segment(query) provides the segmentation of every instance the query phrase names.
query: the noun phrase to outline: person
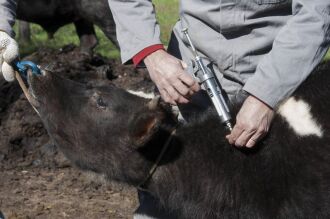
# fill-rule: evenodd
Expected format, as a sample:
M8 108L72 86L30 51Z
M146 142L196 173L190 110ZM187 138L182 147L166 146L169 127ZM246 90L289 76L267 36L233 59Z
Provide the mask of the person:
M187 42L181 30L187 27L199 54L208 62L208 66L213 70L226 93L231 101L244 102L236 117L236 123L231 133L226 136L230 144L240 147L253 147L268 132L274 113L274 109L293 92L321 61L329 47L330 35L329 29L330 23L330 2L322 0L224 0L220 1L216 0L203 1L199 0L180 0L180 19L174 27L168 51L165 51L160 39L160 29L155 16L155 11L151 0L108 0L116 23L116 29L123 63L133 63L137 66L145 64L164 101L179 106L183 116L189 115L192 109L202 109L209 104L204 93L192 76L195 69L192 61L194 58ZM7 81L15 80L10 64L18 55L17 45L13 39L12 25L14 24L16 0L0 0L0 14L2 18L0 22L0 40L2 48L0 54L1 71ZM146 196L142 201L152 203L158 202ZM173 216L163 216L168 219Z
M0 23L0 65L1 65L0 72L7 81L14 81L15 77L14 70L11 64L19 55L19 51L17 43L13 38L15 34L12 28L15 22L16 1L12 0L0 0L0 14L1 18Z
M194 68L193 63L194 57L181 29L187 28L198 52L208 63L231 101L243 103L236 117L236 123L231 133L226 136L230 144L240 147L252 147L266 135L270 127L274 115L274 111L282 101L289 97L321 61L328 50L330 38L330 1L318 0L224 0L220 1L214 0L203 1L199 0L180 0L180 20L175 24L167 51L165 51L160 39L160 28L156 19L154 7L151 0L108 0L115 20L117 35L121 51L121 56L123 64L132 63L136 66L145 65L162 98L167 102L178 106L185 120L189 120L189 115L196 110L205 108L207 99L197 82L193 78ZM153 217L161 218L163 217L152 214ZM151 198L150 204L156 202Z
M163 99L167 102L173 104L186 104L193 95L199 92L199 86L187 72L184 68L191 63L193 57L188 44L182 32L182 28L188 28L199 54L210 60L216 72L217 77L227 94L231 96L242 90L249 94L238 114L236 120L236 124L231 134L227 136L230 143L239 146L253 147L268 131L274 113L274 109L298 87L319 63L327 51L329 39L329 1L319 0L312 1L304 0L247 0L237 1L231 0L221 1L211 0L207 1L189 0L180 0L180 19L175 25L171 41L178 41L171 51L178 51L174 56L163 50L160 38L160 28L156 21L154 8L150 0L134 0L130 1L116 0L108 0L115 20L123 64L133 62L136 66L143 61L147 68Z

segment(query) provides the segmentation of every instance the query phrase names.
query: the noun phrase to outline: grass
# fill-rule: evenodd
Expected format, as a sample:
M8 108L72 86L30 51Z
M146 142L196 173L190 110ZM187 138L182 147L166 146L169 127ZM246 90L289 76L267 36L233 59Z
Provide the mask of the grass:
M179 11L178 7L179 5L179 0L155 0L152 2L154 2L156 10L157 19L160 25L161 31L161 39L164 44L167 45L170 37L171 31L174 25L178 19Z
M55 34L53 39L49 39L47 34L39 25L33 24L31 26L31 33L32 43L27 45L20 44L20 51L22 55L29 54L41 47L60 48L65 45L73 43L71 44L79 45L79 39L75 31L75 28L73 24L67 25L59 29ZM178 18L178 0L154 0L154 2L157 14L157 19L161 27L161 39L164 44L167 45L171 30ZM99 40L99 44L96 48L96 52L106 57L111 58L119 58L119 52L98 27L96 27L96 33ZM17 23L14 28L17 33Z
M329 50L325 57L325 60L330 60L330 50Z
M55 48L60 48L65 45L70 44L79 45L79 39L75 31L75 28L73 24L66 25L58 30L55 34L53 39L49 39L47 34L39 25L33 24L31 26L31 36L32 44L20 44L20 51L22 55L29 54L34 51L38 48L43 47ZM119 52L98 27L96 27L96 33L100 42L96 48L96 52L106 57L111 58L119 58ZM17 30L16 24L14 29Z
M32 44L26 45L20 44L20 48L22 55L31 53L40 47L59 48L63 46L71 43L79 46L79 40L76 34L75 30L74 25L70 24L59 29L56 33L53 39L48 39L47 33L42 29L39 25L33 24L31 29L32 35ZM179 0L154 0L153 3L155 4L157 19L160 25L161 29L161 39L164 44L167 45L171 32L171 30L178 18L178 10ZM108 40L100 29L96 27L96 33L99 40L99 44L96 48L96 52L106 57L111 58L119 58L119 52L109 40ZM326 60L330 60L330 49L325 58ZM15 30L17 30L17 26L15 24Z

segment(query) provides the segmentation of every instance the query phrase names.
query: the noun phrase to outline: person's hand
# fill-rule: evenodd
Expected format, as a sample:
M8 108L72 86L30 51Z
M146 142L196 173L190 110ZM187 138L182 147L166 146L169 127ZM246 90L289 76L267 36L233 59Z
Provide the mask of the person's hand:
M236 123L231 133L232 134L227 135L226 137L230 144L233 144L238 147L246 147L251 148L261 139L267 134L271 123L274 116L274 110L258 99L252 96L248 96L238 114L236 118Z
M157 51L147 56L144 60L144 62L149 72L151 79L155 84L160 92L161 96L165 102L175 105L178 103L188 103L191 95L200 90L199 84L184 70L187 66L184 62L172 56L163 50L157 50Z
M13 67L11 65L12 62L18 57L19 53L17 42L6 33L7 32L0 31L0 63L1 67L0 70L0 74L2 73L5 80L10 82L15 80L15 75Z

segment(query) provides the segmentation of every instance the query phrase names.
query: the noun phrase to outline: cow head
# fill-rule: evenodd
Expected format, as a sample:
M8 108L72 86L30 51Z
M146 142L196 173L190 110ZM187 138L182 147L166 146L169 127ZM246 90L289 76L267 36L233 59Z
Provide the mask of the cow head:
M130 177L132 182L138 181L144 177L157 153L163 137L166 138L176 123L172 114L166 107L159 103L159 98L149 100L132 94L114 86L100 87L92 87L62 78L52 73L46 72L40 76L29 74L30 94L38 104L35 106L50 136L70 160L82 168L105 174L114 178L122 178L125 171L131 171L130 175L125 177ZM155 148L150 150L142 150L146 147ZM127 169L122 172L122 168Z

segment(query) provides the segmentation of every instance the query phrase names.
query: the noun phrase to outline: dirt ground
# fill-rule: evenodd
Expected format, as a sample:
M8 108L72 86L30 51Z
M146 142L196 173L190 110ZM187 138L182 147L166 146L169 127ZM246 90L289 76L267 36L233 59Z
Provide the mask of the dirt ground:
M23 95L17 83L7 83L0 77L0 219L2 213L6 219L76 218L114 218L132 218L132 214L137 205L135 189L105 181L102 177L80 171L71 165L56 147L49 142L49 138L40 120ZM43 67L69 78L85 83L104 85L113 83L119 86L130 89L151 92L154 88L145 70L135 70L131 67L122 66L118 61L106 60L96 54L92 57L79 53L76 47L69 45L59 50L41 49L25 59L34 61Z

